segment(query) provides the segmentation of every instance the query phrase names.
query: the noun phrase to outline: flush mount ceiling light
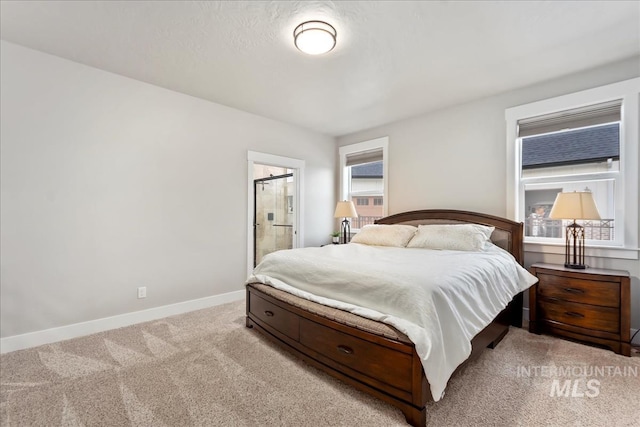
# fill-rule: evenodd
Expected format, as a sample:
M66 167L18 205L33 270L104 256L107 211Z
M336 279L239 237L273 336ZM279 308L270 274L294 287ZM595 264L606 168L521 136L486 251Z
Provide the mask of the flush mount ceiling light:
M322 21L307 21L297 26L294 31L294 43L299 50L310 55L316 55L326 53L332 50L335 46L337 33L334 27L329 24Z

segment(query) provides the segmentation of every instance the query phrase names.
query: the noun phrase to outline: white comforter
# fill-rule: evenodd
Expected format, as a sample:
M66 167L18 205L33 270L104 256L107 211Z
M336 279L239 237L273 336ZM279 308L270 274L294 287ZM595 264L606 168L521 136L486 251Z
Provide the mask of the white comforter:
M280 251L267 255L255 269L247 283L261 282L303 298L389 324L408 336L414 344L422 362L435 401L442 397L449 378L459 364L469 357L471 350L471 339L492 321L514 296L535 283L536 279L517 263L511 254L495 246L484 252L471 252L371 246L352 243L345 245L330 245L319 248L306 248Z

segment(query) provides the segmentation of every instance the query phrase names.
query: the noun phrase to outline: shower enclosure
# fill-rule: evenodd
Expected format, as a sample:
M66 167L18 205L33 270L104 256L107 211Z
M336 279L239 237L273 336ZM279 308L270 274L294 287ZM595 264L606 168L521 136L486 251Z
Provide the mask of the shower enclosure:
M266 177L254 180L254 267L260 262L265 255L278 250L293 248L294 226L294 199L295 190L293 173L279 175Z

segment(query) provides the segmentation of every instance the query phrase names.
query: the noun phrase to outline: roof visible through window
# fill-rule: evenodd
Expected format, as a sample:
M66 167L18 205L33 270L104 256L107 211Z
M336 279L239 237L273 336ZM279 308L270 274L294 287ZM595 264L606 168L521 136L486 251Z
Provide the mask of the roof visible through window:
M604 161L608 159L619 160L620 156L619 139L619 122L605 125L523 138L522 143L522 169L528 169L553 166L589 163Z

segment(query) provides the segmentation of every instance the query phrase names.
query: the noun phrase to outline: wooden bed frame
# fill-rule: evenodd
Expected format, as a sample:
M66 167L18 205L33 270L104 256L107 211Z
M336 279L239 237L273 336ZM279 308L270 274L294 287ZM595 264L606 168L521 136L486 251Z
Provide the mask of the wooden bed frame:
M349 322L337 321L282 299L249 283L247 287L246 308L246 327L255 329L315 367L363 391L399 408L410 425L422 427L426 425L426 403L432 399L429 386L419 357L410 341L393 339L348 325ZM521 265L523 261L523 224L490 215L465 211L449 210L420 210L393 215L377 220L376 224L393 224L474 223L496 227L491 237L495 244L510 252ZM494 348L506 334L510 325L522 327L522 292L513 299L508 307L490 324L473 338L471 356L456 371L487 347Z

